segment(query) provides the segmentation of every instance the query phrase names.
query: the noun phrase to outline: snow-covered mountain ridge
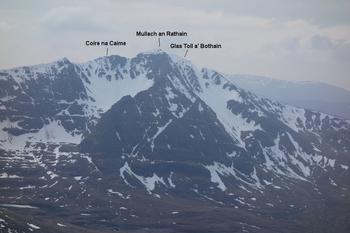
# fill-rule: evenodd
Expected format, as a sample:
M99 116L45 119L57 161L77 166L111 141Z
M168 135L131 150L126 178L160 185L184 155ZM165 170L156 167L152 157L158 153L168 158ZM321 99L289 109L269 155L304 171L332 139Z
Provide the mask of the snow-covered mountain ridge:
M153 149L154 142L164 129L176 119L183 117L197 103L199 110L204 105L216 114L217 124L224 128L224 133L228 134L234 145L243 150L253 142L248 142L250 137L256 140L256 134L263 134L267 138L271 138L267 143L268 147L259 152L265 159L266 166L277 171L281 173L304 177L310 175L310 167L303 165L321 162L326 155L320 149L325 143L325 139L321 140L323 131L332 129L337 132L337 144L343 144L339 149L337 145L327 145L327 151L341 150L347 154L349 145L341 134L349 130L349 122L324 114L284 105L256 96L237 87L225 76L213 70L198 68L189 61L174 55L169 55L161 51L142 53L133 58L129 59L117 56L102 57L86 63L74 64L65 58L56 62L49 64L18 68L2 71L0 81L4 83L2 90L1 104L2 118L1 124L2 142L4 148L19 148L24 147L26 140L34 141L73 142L79 142L83 134L90 131L103 113L116 103L126 96L134 97L146 90L154 89L161 85L165 85L158 91L163 93L161 105L166 105L168 113L173 116L163 122L156 120L152 122L155 128L153 137L142 139L150 142ZM271 162L283 153L279 145L281 138L285 140L288 145L283 145L298 153L293 160L299 172L291 170L283 172L278 168L279 164L287 162L290 158L281 156L278 163ZM311 142L304 142L296 136L299 132L313 138ZM153 115L160 114L160 121L164 116L164 112L160 112L155 105ZM279 129L271 132L271 122ZM238 153L233 149L226 154ZM137 148L126 153L134 154ZM263 143L258 140L253 143Z
M304 214L310 199L315 198L320 201L334 195L344 204L349 196L347 176L349 176L350 122L330 115L278 103L255 95L233 84L229 77L213 70L197 67L187 60L159 51L139 54L133 58L124 58L116 55L100 58L81 64L76 64L64 59L48 64L0 71L0 126L3 169L4 180L13 177L25 177L27 167L35 166L37 170L33 175L49 184L40 186L27 181L29 186L40 190L30 197L54 206L56 202L68 207L75 204L61 192L72 192L67 180L71 178L77 189L86 190L78 195L86 201L79 204L79 208L97 208L96 200L104 200L106 195L117 194L122 202L127 197L133 200L135 192L147 200L170 198L180 203L186 200L229 208L265 211L286 210ZM45 200L42 194L56 189L55 200ZM113 208L114 201L110 203L100 204L107 208ZM308 197L299 200L300 193L310 193ZM166 209L168 204L158 204Z

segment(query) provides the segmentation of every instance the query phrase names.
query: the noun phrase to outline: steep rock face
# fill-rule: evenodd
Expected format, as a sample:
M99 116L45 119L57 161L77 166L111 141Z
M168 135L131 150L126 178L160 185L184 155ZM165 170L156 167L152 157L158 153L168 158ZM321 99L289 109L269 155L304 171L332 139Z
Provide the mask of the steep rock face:
M320 113L284 105L256 96L237 87L219 73L206 69L198 69L187 61L162 53L147 57L152 63L154 85L150 88L140 92L133 97L129 96L124 97L105 113L97 124L81 143L82 151L121 158L115 166L120 168L120 172L126 184L130 184L129 180L139 177L152 177L153 173L162 181L172 178L171 183L159 182L160 186L164 185L176 189L176 184L188 182L185 188L210 190L214 187L218 191L232 191L237 189L258 191L273 183L283 183L287 179L307 181L314 179L314 170L332 168L339 151L346 153L349 149L349 122ZM138 178L139 182L133 182L137 186L144 187L149 191L147 184ZM133 171L143 166L148 168L139 173ZM203 174L201 181L202 187L198 185L198 174ZM162 58L158 60L152 57Z
M53 63L5 70L0 73L0 113L0 130L2 138L0 144L4 148L22 149L27 141L52 141L79 142L83 133L89 130L96 122L102 113L109 109L112 105L126 95L134 95L140 91L149 88L153 83L152 73L148 72L152 62L140 57L128 59L117 56L104 57L82 64L72 64L67 58Z
M84 113L79 101L83 101L89 99L81 79L77 74L75 65L71 63L66 59L64 59L49 65L29 67L24 67L2 72L0 81L1 85L0 93L1 103L0 101L1 121L7 123L3 130L14 136L18 136L27 133L37 133L43 126L51 121L60 121L64 128L71 131L76 130L81 133L85 128L86 123Z
M350 130L349 121L336 118L326 114L280 104L271 100L259 97L236 86L224 75L212 70L198 68L189 61L158 51L153 53L142 53L131 59L115 56L100 58L81 64L74 64L65 59L51 64L1 71L0 83L1 139L0 160L0 203L0 213L5 216L1 224L10 229L25 231L34 225L39 226L43 232L59 232L60 230L102 232L121 230L128 232L190 232L195 230L202 232L329 232L333 230L346 233L349 228L350 184L349 164ZM335 228L327 223L339 222Z

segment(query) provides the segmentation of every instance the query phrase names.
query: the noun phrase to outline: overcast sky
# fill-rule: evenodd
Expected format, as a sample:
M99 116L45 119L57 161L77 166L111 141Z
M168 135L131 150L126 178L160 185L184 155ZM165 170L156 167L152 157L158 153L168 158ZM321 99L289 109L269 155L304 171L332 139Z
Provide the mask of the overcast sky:
M26 1L12 0L2 0L0 4L0 69L49 62L65 57L74 62L83 62L104 55L106 49L99 47L85 47L85 40L118 40L127 42L127 47L110 48L110 53L130 57L140 52L158 48L156 38L139 38L135 36L135 30L173 30L188 31L189 37L177 41L222 43L223 48L212 50L190 50L187 57L200 67L209 67L225 73L262 75L285 80L312 81L325 82L350 89L350 0L255 0L251 1L243 0L195 0L191 1L185 0L130 0L126 1L78 0L55 1L41 0ZM168 44L176 39L162 39L162 50L183 56L185 49L169 49Z

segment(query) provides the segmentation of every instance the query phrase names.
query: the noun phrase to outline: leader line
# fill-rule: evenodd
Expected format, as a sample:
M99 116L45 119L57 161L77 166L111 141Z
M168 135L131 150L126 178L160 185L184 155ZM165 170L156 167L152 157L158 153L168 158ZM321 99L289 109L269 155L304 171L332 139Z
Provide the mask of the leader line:
M184 57L186 57L188 53L188 49L187 49L184 55Z

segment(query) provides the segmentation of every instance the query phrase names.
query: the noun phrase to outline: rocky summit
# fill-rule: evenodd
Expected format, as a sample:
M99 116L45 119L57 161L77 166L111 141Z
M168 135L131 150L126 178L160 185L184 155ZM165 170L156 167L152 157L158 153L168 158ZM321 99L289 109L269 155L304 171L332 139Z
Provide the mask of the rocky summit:
M4 70L0 71L0 226L1 232L170 232L194 233L233 232L289 233L294 232L350 232L350 122L327 114L282 104L253 94L232 83L232 78L213 70L197 67L188 60L158 50L153 52L141 53L131 59L114 55L100 58L81 64L74 63L65 58L52 63Z

